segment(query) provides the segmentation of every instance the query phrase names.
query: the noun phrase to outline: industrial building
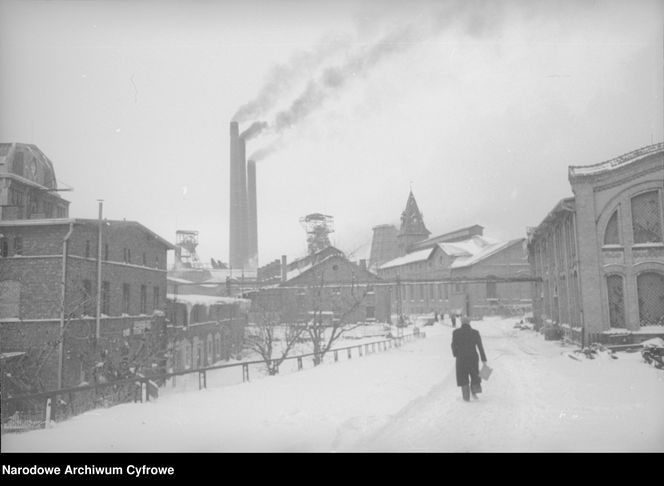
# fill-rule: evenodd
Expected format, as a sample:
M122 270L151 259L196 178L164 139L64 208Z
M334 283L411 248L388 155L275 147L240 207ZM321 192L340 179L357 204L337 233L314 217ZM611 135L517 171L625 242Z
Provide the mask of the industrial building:
M387 225L375 226L370 261L377 265L377 273L382 281L393 282L390 298L392 314L449 313L465 314L474 318L495 314L521 315L530 310L531 302L529 279L530 275L525 240L521 238L502 242L483 236L483 226L475 225L432 237L426 227L414 196L411 190L402 216L399 232L392 231ZM398 256L381 263L386 254L398 252Z
M533 285L533 299L535 318L541 322L561 325L567 338L576 342L639 342L652 336L664 334L664 222L663 218L664 170L664 142L641 148L604 162L585 166L570 166L568 176L574 196L562 199L536 228L529 230L529 259L534 275L543 281Z
M371 322L387 322L389 318L388 311L389 307L387 287L378 287L378 277L367 270L365 261L361 260L359 265L347 259L341 251L330 246L289 263L284 255L279 269L280 275L278 281L274 275L262 283L264 288L248 294L252 301L252 313L267 309L278 312L282 322L307 322L312 311L321 311L331 313L332 318L341 319L346 323ZM276 264L271 267L277 269ZM267 286L268 281L273 283Z

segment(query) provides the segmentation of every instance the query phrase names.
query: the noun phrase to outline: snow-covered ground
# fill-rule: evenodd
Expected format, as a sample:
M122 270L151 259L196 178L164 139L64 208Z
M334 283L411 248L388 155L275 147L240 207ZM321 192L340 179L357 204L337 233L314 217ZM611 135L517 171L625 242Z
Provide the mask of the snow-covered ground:
M157 401L143 404L127 404L89 412L48 429L18 434L4 434L1 451L660 451L664 450L664 372L642 363L640 353L618 353L619 360L601 354L596 360L573 360L563 354L571 350L528 330L513 329L514 320L491 319L472 323L482 334L493 373L478 401L463 402L455 382L454 363L450 348L451 330L448 324L424 327L428 338L410 342L401 348L242 384L210 388L206 390L162 395Z

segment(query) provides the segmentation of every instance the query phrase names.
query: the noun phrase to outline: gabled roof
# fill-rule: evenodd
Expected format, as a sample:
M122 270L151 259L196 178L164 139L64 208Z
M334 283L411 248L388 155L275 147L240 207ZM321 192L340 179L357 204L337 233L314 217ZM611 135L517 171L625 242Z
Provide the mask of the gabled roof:
M286 281L280 285L287 283L313 270L323 264L331 260L335 260L336 259L342 261L346 264L355 268L358 273L363 273L368 277L374 279L378 278L373 273L357 265L346 258L344 254L340 252L341 253L332 253L319 260L312 260L309 265L288 269Z

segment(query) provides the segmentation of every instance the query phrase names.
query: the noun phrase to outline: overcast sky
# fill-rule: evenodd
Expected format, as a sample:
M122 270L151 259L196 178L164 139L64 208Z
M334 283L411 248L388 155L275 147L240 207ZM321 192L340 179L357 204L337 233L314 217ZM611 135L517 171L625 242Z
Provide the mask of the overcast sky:
M527 226L536 226L559 199L571 195L566 167L596 163L664 139L664 54L662 4L656 1L437 2L341 1L29 1L0 1L0 141L34 143L53 161L59 183L75 189L62 195L71 201L71 217L97 217L97 199L103 199L106 218L136 220L173 242L177 228L200 231L199 255L228 261L229 193L229 121L239 115L242 130L258 119L268 122L268 129L248 143L247 154L271 152L257 163L259 255L261 265L286 253L292 259L306 252L305 235L298 218L314 211L335 216L334 244L357 258L367 257L373 225L398 222L411 186L430 231L436 234L475 224L485 225L485 234L500 239L523 237Z

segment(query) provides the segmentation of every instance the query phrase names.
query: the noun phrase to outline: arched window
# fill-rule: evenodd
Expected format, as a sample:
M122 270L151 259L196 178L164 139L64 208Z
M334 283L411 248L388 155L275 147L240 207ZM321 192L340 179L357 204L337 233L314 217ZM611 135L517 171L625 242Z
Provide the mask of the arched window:
M609 317L610 327L615 328L625 328L625 311L624 302L623 281L623 277L619 275L611 275L607 277L608 302L609 308Z
M631 208L634 243L643 243L662 242L661 212L659 191L653 190L636 196L631 199Z
M611 217L608 222L606 228L604 236L604 245L616 245L620 244L619 234L618 217L618 211L616 210Z
M641 273L637 278L637 287L639 310L640 326L660 325L664 325L664 275L653 271Z

